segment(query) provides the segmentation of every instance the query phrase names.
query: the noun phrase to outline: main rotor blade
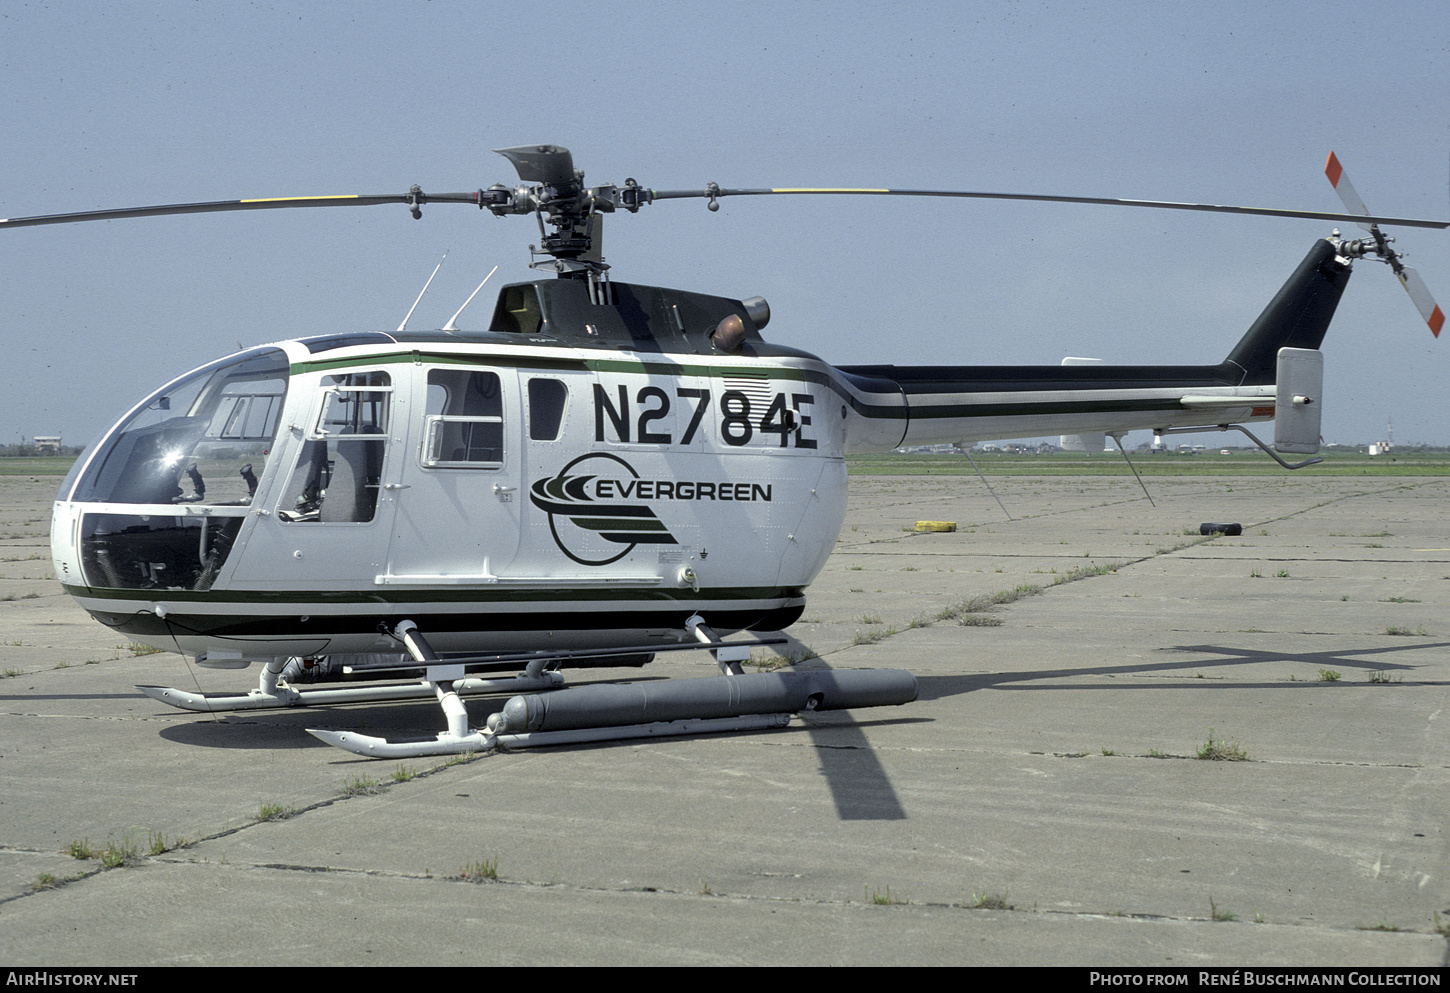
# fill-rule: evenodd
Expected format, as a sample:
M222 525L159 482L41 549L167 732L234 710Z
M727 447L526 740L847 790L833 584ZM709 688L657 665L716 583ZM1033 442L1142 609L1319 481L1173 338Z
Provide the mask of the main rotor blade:
M162 205L13 218L0 218L0 228L15 227L179 214L304 207L353 206L368 206L393 203L416 204L448 202L478 204L478 192L448 194L425 194L345 195L261 198L184 204Z
M1091 204L1288 217L1358 223L1373 223L1439 229L1450 228L1450 221L1431 220L1283 209L1145 200L1084 197L1055 195L942 190L916 190L873 188L777 188L731 189L716 188L704 190L649 191L651 199L710 198L730 196L789 195L848 195L961 198Z

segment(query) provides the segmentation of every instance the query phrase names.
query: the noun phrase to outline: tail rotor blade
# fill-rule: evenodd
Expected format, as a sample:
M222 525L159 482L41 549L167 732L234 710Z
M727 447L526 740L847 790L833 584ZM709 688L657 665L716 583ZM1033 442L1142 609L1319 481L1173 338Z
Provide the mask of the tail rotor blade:
M1326 161L1325 173L1349 213L1368 217L1370 213L1350 181L1335 153L1331 150ZM1372 230L1373 225L1366 222L1357 222L1361 228L1367 231Z
M1402 266L1395 272L1434 335L1438 337L1445 321L1445 315L1416 271L1412 267Z

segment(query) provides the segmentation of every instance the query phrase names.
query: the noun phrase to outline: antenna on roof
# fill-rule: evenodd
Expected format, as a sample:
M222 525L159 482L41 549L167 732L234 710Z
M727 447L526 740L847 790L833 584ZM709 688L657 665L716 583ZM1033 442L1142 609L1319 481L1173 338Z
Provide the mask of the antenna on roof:
M402 332L417 306L446 258L448 253L446 250L443 257L435 268L427 281L397 329L397 332Z
M444 326L441 330L446 331L452 331L457 330L455 322L464 310L472 301L477 294L497 270L498 266L496 265L473 292L459 309Z

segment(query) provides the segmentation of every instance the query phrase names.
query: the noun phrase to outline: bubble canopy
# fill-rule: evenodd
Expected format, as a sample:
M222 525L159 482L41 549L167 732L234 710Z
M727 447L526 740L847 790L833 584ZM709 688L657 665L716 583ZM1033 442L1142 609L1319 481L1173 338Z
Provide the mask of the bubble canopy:
M270 455L287 390L289 362L282 349L269 347L238 353L193 371L165 385L139 403L77 462L57 498L63 501L163 505L190 503L214 506L247 506Z
M289 364L284 350L267 346L230 356L180 377L142 400L76 463L57 497L61 503L81 504L78 534L81 565L87 586L118 589L209 589L229 554L272 453L287 393Z

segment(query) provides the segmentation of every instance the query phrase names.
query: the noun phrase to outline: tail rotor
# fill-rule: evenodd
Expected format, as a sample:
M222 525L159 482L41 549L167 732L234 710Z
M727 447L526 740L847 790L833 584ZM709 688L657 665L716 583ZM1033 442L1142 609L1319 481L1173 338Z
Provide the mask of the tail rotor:
M1445 321L1444 313L1417 272L1402 262L1402 254L1389 247L1395 240L1384 235L1375 222L1358 222L1360 227L1369 233L1370 239L1340 240L1337 230L1331 240L1342 257L1349 258L1373 257L1388 264L1405 289L1434 335L1438 337ZM1370 217L1370 213L1345 173L1337 155L1331 151L1326 162L1326 175L1349 213Z

